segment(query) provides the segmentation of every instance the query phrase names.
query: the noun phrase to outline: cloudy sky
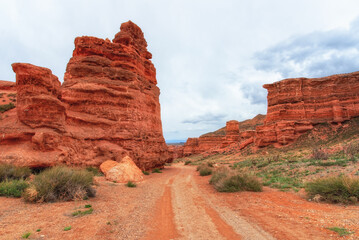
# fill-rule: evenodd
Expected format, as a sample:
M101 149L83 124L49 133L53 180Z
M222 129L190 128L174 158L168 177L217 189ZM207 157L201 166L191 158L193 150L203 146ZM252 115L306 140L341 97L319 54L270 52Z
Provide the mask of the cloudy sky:
M263 84L294 77L317 77L359 70L359 0L349 0L215 0L80 0L0 0L0 79L14 81L15 76L11 69L11 62L26 62L49 68L62 81L67 63L74 48L74 37L85 35L111 39L119 30L121 23L131 20L141 27L144 32L157 72L157 78L161 93L162 124L166 140L181 139L197 136L224 126L227 120L244 120L253 117L259 113L266 113L266 91L262 88Z

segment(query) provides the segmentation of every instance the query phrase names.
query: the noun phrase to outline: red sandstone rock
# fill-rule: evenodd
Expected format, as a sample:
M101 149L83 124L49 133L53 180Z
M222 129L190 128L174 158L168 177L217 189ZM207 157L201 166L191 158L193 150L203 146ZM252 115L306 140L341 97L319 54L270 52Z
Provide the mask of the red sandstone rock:
M93 37L80 37L75 39L75 50L67 66L63 87L49 69L43 68L28 64L13 64L13 69L16 73L17 83L17 98L18 104L15 110L11 110L7 112L9 116L6 121L0 119L0 151L2 155L0 161L14 164L34 167L55 165L59 163L73 165L91 165L98 166L103 162L109 159L118 161L128 154L141 169L148 169L161 166L170 159L167 147L163 137L160 113L159 96L160 91L156 85L156 70L150 60L151 54L146 50L147 44L140 28L132 22L128 22L121 25L121 32L117 34L113 42Z
M224 140L221 145L222 149L223 148L233 143L239 142L240 137L239 132L239 122L235 120L230 121L226 122L226 135Z
M234 145L238 145L237 149L241 149L254 142L255 129L256 126L263 124L265 116L260 114L252 119L247 120L240 122L234 120L226 122L226 127L218 130L214 132L205 134L197 138L189 138L185 144L183 148L183 155L186 156L205 153L207 154L218 153L225 151L229 146Z
M51 70L29 64L19 63L12 64L13 69L16 74L17 102L17 115L19 120L32 128L47 127L63 131L64 129L65 120L66 116L64 104L59 100L60 94L60 87L61 85L57 77L52 74Z
M170 155L172 159L176 159L181 158L185 155L183 154L184 148L184 146L182 145L168 145L168 150Z
M150 59L150 54L146 51L147 44L139 27L131 22L121 24L121 32L117 34L113 43L93 37L80 37L75 39L75 50L66 70L62 94L62 100L68 104L68 123L73 129L73 135L95 140L102 139L116 144L127 151L140 168L145 169L161 166L168 160L169 156L162 132L159 98L159 90L156 84L156 71Z
M111 161L112 162L106 162L101 165L104 173L105 173L106 179L110 181L114 181L120 183L125 183L129 181L137 182L143 180L143 174L142 172L136 165L130 157L126 156L119 163ZM115 165L111 167L110 166L110 165ZM107 166L102 166L104 164Z
M118 164L118 162L112 160L108 160L104 162L99 166L99 167L102 173L104 173L106 175L109 170Z
M16 84L15 82L5 81L0 80L0 90L11 90L16 91Z
M257 127L255 143L258 147L266 146L271 144L286 145L293 142L303 133L313 128L314 124L326 122L331 122L338 123L359 116L359 71L353 73L329 76L329 77L309 79L305 78L286 79L272 84L267 84L263 86L268 90L268 104L267 115L263 126Z

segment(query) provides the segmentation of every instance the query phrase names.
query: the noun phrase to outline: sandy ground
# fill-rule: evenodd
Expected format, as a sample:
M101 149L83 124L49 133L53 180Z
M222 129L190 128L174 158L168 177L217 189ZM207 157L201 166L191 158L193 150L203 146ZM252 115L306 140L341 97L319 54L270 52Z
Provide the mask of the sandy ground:
M359 239L359 206L346 206L312 203L295 194L282 192L266 188L263 193L217 193L208 183L209 177L200 177L193 166L174 165L165 169L161 174L152 174L134 188L128 188L121 184L112 183L100 178L96 197L85 201L42 204L28 204L19 199L0 197L0 239L20 239L24 233L31 232L29 239L142 239L148 240L173 239L283 239ZM94 210L92 214L74 218L71 214L86 204L91 204ZM344 227L357 233L341 238L334 232L326 228L335 226ZM63 231L66 226L71 226L71 230ZM42 231L36 232L37 228Z

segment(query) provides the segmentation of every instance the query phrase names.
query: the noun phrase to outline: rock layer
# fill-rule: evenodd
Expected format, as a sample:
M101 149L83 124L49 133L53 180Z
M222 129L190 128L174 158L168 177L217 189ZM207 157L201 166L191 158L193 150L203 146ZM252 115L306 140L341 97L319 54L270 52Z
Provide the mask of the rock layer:
M17 104L17 116L20 121L26 125L30 126L32 128L47 127L59 130L64 131L65 120L66 116L64 104L59 100L60 96L60 90L61 84L56 76L52 74L51 70L42 67L38 67L30 64L14 63L12 65L13 69L16 74Z
M147 44L142 31L137 25L130 21L121 25L121 32L116 35L113 42L93 37L79 37L75 39L75 47L72 57L67 66L63 86L49 69L39 67L29 64L13 63L13 69L16 74L17 102L17 114L12 113L7 122L0 122L1 144L0 149L3 155L0 161L34 167L54 165L60 163L79 165L99 165L106 160L110 159L118 161L128 154L141 169L148 169L161 166L170 159L162 132L159 98L160 91L156 84L156 69L150 60L152 56L147 50ZM21 148L31 154L19 155L16 151L20 144L25 145ZM46 159L41 155L47 151Z
M273 144L280 146L294 142L301 134L313 128L313 125L326 122L335 123L340 123L355 117L359 116L359 72L352 72L354 73L336 75L320 78L315 78L311 79L303 78L286 79L272 84L267 84L262 86L268 90L268 104L267 115L263 126L257 127L256 132L256 138L255 142L258 147L261 147Z

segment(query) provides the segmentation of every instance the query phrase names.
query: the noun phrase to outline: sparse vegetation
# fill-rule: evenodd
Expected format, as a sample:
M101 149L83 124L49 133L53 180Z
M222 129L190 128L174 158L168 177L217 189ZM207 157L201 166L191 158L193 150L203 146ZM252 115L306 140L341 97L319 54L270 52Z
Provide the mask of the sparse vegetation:
M23 196L26 201L31 202L47 202L64 201L76 199L84 199L95 196L95 191L92 187L93 179L93 174L85 170L78 170L67 167L59 166L51 168L45 170L35 177L29 188L24 192Z
M93 208L91 207L86 210L79 210L72 213L72 216L82 216L90 214L92 214L93 210Z
M355 159L353 158L358 157L359 153L359 141L355 141L351 142L347 144L343 147L344 153L350 157L351 159Z
M293 189L294 191L298 191L298 189L303 187L302 181L300 179L298 175L299 174L292 174L290 177L288 171L287 173L280 169L275 169L273 170L267 170L263 171L257 175L262 178L264 187L265 186L269 186L285 191L289 189Z
M335 232L339 234L339 236L342 236L340 237L352 234L352 232L349 232L347 229L338 227L329 227L331 228L326 228L328 229Z
M28 239L30 237L31 233L32 232L27 232L23 234L22 237L24 239Z
M70 226L68 226L64 228L64 231L68 231L71 230L72 227Z
M127 187L131 188L135 188L137 186L136 183L132 182L133 181L128 181L126 184Z
M0 183L1 181L10 180L17 180L24 179L28 178L31 174L31 169L27 167L17 167L12 165L6 164L0 164Z
M185 161L184 165L188 165L192 163L192 161L188 160L186 161Z
M305 188L309 198L311 199L317 195L319 195L323 201L334 203L354 203L358 202L359 196L359 177L337 176L335 177L328 177L315 180L306 184Z
M199 171L200 176L207 176L212 174L212 167L208 166L210 165L206 163L204 163L202 164L197 167L197 171Z
M156 168L152 170L152 173L162 173L162 171L160 169Z
M15 198L21 197L21 196L23 192L29 185L26 181L22 180L7 180L0 182L0 196L13 197L17 197Z
M41 230L42 229L37 229L36 232L40 232Z
M151 174L147 171L142 171L144 175L149 175Z
M3 113L16 107L15 106L11 101L10 103L2 105L0 105L0 112Z
M320 147L318 148L313 148L312 153L312 158L316 160L327 160L329 157L329 153L328 155L327 151Z
M248 191L252 191L257 192L262 191L262 185L255 175L245 172L239 173L232 170L227 169L224 167L215 171L210 181L210 182L218 192L229 192Z
M223 179L230 175L230 169L227 169L229 168L223 166L219 168L214 171L212 176L209 182L209 183L213 185L216 184Z
M90 167L92 166L88 167L87 166L86 170L91 173L95 176L104 176L104 175L98 168L94 167Z
M202 168L199 170L200 176L207 176L212 174L212 169L208 167L203 167L205 168Z

